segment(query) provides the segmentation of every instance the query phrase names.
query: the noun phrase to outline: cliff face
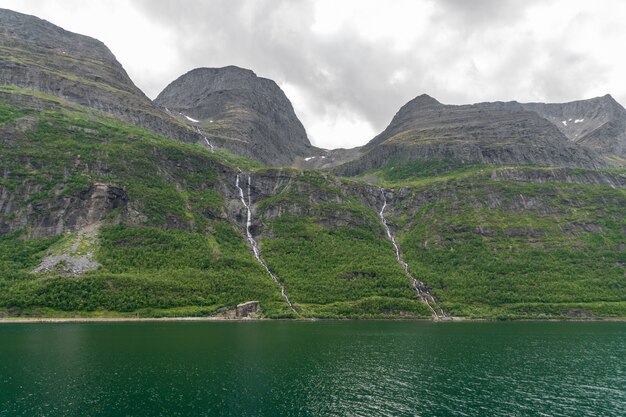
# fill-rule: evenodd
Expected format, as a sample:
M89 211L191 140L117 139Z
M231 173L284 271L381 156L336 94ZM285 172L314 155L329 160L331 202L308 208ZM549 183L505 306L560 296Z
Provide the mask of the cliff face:
M304 128L295 113L291 104L283 92L274 81L256 76L252 71L231 66L223 68L198 68L183 75L166 87L156 99L155 103L182 116L189 123L201 129L213 143L243 156L257 160L269 165L280 166L291 166L297 157L306 157L313 149L308 139Z

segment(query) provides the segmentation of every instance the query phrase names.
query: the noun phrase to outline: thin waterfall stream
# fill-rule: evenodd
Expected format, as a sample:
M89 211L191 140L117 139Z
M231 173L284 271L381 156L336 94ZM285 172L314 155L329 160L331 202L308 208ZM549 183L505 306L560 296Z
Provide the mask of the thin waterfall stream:
M251 199L250 191L251 185L251 176L247 174L247 203L246 201L243 190L240 185L240 176L242 173L240 169L236 177L236 186L239 191L241 201L247 211L246 230L247 238L252 248L254 256L267 272L275 283L280 287L282 297L283 297L291 310L297 314L297 312L293 306L287 294L283 284L271 271L261 256L260 249L257 242L252 235L250 228L252 224Z
M209 147L211 151L211 152L215 152L214 146L202 132L197 126L195 126L197 133L201 135L203 138L205 142Z
M403 259L398 245L395 238L390 229L384 216L384 212L387 206L387 202L384 189L381 189L384 203L379 213L379 216L386 232L387 236L391 241L395 250L397 262L400 264L407 276L411 281L413 287L422 301L427 305L436 321L437 320L448 317L447 316L440 305L434 297L426 284L416 278L410 273L408 264Z

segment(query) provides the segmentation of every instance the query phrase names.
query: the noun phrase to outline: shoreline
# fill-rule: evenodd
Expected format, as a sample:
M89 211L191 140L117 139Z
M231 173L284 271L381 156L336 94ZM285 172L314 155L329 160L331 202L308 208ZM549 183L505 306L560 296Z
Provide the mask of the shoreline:
M493 322L566 322L588 323L593 322L626 322L626 318L617 317L575 318L530 319L526 318L514 319L476 318L453 317L447 320L391 318L387 319L383 318L316 318L282 319L260 318L194 317L73 317L16 317L8 318L0 318L0 324L32 324L55 323L119 323L146 322L150 323L167 322L263 322L289 321L293 322L366 321L395 322L430 322L434 323Z

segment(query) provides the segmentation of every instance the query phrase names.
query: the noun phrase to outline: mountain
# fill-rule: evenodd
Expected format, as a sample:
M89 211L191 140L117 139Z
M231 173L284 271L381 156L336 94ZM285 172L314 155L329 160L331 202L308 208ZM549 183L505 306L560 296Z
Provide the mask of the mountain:
M606 165L605 161L591 150L572 142L552 123L534 111L526 110L520 103L510 102L481 103L470 105L444 105L428 95L420 95L403 106L394 117L387 128L359 150L355 159L338 167L337 172L349 175L356 175L366 171L380 168L390 163L399 164L416 161L447 160L459 163L476 163L496 165L525 164L548 166L598 168Z
M297 157L305 157L313 151L304 128L298 119L290 102L281 89L274 81L256 76L252 71L233 66L221 68L197 68L183 75L167 86L155 99L155 103L174 113L186 116L187 122L200 128L215 145L228 149L237 154L260 161L268 165L283 166L290 166Z
M174 118L159 109L135 86L113 54L103 43L95 39L67 31L44 20L5 9L0 9L0 84L10 85L54 95L70 102L109 113L120 119L146 128L152 131L181 140L191 142L202 140L199 135Z
M522 105L525 109L533 111L553 123L567 138L576 143L592 149L616 163L624 164L626 160L626 110L609 94L602 97L565 103L527 103Z
M552 122L517 103L486 103L470 106L446 106L424 95L404 106L387 130L362 149L334 151L312 149L274 85L240 69L198 70L197 94L191 100L179 91L168 99L180 105L162 110L137 92L103 46L28 16L5 11L3 54L0 94L0 316L129 316L138 317L206 316L235 317L240 304L261 308L260 316L272 318L520 318L626 318L626 171L607 167L595 152L569 140ZM206 139L224 145L238 141L211 131L211 120L221 120L220 132L258 140L257 153L268 159L332 165L360 157L352 172L364 171L363 177L343 177L321 170L274 166L194 143ZM257 135L253 132L292 124L300 147L284 142L287 136ZM190 143L158 132L160 126L177 126L192 135ZM43 45L48 37L71 52L72 58ZM49 34L33 36L39 25ZM29 43L36 36L39 47Z

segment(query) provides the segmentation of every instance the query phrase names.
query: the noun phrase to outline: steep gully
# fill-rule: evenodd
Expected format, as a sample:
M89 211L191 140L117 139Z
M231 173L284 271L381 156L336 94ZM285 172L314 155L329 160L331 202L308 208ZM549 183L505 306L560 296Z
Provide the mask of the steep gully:
M429 287L421 281L414 277L409 271L408 265L402 258L399 247L394 236L391 232L386 220L384 216L384 212L387 206L385 191L381 189L384 203L379 213L379 216L386 232L387 236L391 241L395 250L397 262L401 265L406 275L411 281L413 287L422 301L426 304L432 313L435 320L445 319L447 316L440 305L431 293Z
M251 189L251 176L247 174L247 203L246 201L243 190L240 185L240 176L243 172L238 168L239 172L236 176L236 186L239 192L241 202L247 211L246 228L246 232L247 238L252 248L254 256L267 272L275 283L280 287L282 297L283 297L291 310L297 314L297 312L294 308L287 294L284 286L280 280L273 274L261 256L259 247L257 242L252 235L250 228L252 223L251 202L250 187Z

